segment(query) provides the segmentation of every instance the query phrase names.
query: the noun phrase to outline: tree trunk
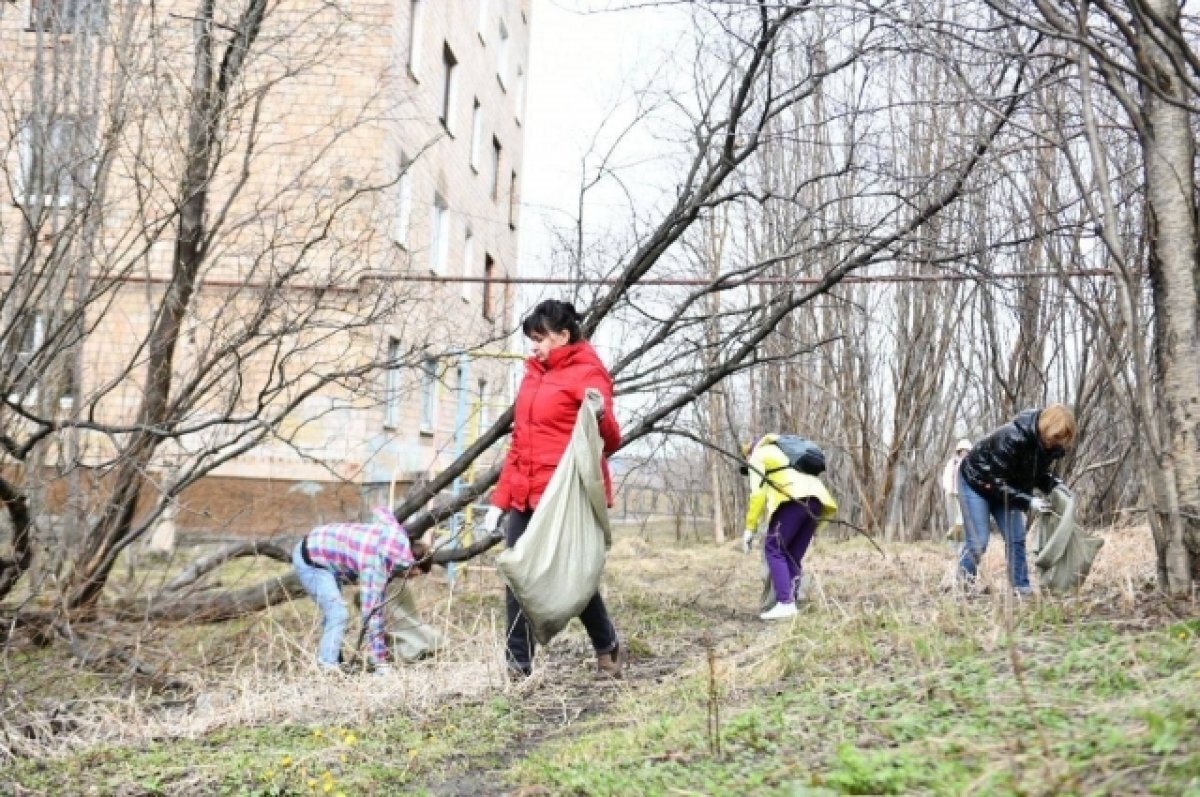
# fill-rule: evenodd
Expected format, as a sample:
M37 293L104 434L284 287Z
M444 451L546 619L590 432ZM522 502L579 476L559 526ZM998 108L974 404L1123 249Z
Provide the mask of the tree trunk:
M32 524L26 497L18 492L8 480L0 477L0 502L8 512L12 528L13 560L0 559L0 600L5 598L32 562Z
M1156 381L1166 428L1166 444L1162 466L1166 479L1165 503L1154 508L1163 521L1155 542L1161 560L1165 561L1166 591L1178 595L1186 593L1200 575L1200 271L1197 258L1198 237L1195 198L1195 146L1187 103L1192 100L1178 66L1187 62L1177 50L1183 38L1179 4L1170 0L1148 0L1147 7L1156 20L1143 20L1139 70L1149 85L1143 85L1142 104L1144 123L1141 133L1144 152L1150 243L1149 269L1155 305Z
M222 145L218 133L228 94L240 78L248 52L260 30L266 8L265 0L249 0L217 69L215 56L214 27L215 0L202 0L193 24L195 35L195 58L188 118L188 141L185 169L178 188L181 203L171 276L148 339L149 356L143 398L138 411L136 432L116 472L113 496L100 520L90 532L72 578L66 602L67 608L93 610L120 551L136 536L133 523L146 472L163 438L162 427L169 417L173 366L183 321L190 309L207 246L206 211L212 167Z

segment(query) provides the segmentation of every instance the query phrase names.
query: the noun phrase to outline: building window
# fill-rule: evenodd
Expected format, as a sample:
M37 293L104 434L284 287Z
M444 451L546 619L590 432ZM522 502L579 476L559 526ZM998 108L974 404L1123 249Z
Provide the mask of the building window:
M481 436L483 432L490 427L491 419L491 415L487 397L487 388L488 384L487 379L479 379L479 409L478 424L475 437Z
M482 42L486 43L486 26L488 14L489 0L479 0L479 11L477 28L479 37Z
M462 277L467 278L473 276L473 271L475 244L473 232L471 228L467 227L465 231L463 255ZM465 279L462 283L462 298L467 301L470 300L472 292L472 284Z
M502 158L502 147L498 139L493 136L492 145L492 161L490 191L493 201L498 200L499 196Z
M470 406L472 395L468 381L469 375L468 357L464 356L458 359L455 371L456 380L455 387L456 406L454 425L456 436L461 435L465 439L470 436ZM466 412L467 416L460 415L460 412Z
M30 30L41 30L45 32L62 34L100 31L106 19L106 8L103 0L30 0Z
M454 134L454 109L456 97L456 75L457 61L448 44L444 44L443 51L443 61L444 79L440 120L448 132Z
M494 277L495 265L494 260L490 254L485 254L482 293L481 312L484 319L488 321L495 321L495 312L492 293L492 285Z
M61 370L61 385L58 402L60 409L69 411L74 407L78 391L78 387L74 362L68 361ZM73 359L82 356L76 352Z
M399 363L401 350L401 344L398 338L388 338L387 357L385 376L384 417L384 427L393 429L398 427L400 419L401 372Z
M409 231L411 224L412 200L412 163L405 155L401 154L400 161L400 173L396 187L397 193L395 223L393 233L394 240L401 246L407 248L409 244Z
M500 20L499 24L497 54L497 77L502 87L507 87L508 75L507 76L509 53L509 32L503 20Z
M18 133L20 168L17 183L17 193L26 203L65 206L83 198L92 188L95 170L95 160L90 143L93 137L94 121L74 115L61 115L48 120L26 119Z
M508 223L511 229L516 229L519 203L518 176L515 170L511 172L509 189L508 216Z
M475 97L473 105L470 150L470 166L477 174L479 170L482 133L482 111L480 101Z
M431 270L435 273L444 274L448 251L450 218L447 204L440 194L436 194L431 209L430 238L429 250Z
M31 403L37 400L39 377L39 368L34 365L45 344L46 318L42 311L35 311L31 313L24 313L17 318L10 332L8 344L16 350L10 349L12 356L5 358L9 377L8 400L14 403Z
M525 98L525 90L526 80L523 67L519 64L516 71L514 95L515 115L516 121L520 124L523 118L523 109Z
M437 394L438 372L438 361L434 358L426 358L422 365L422 379L420 395L420 417L419 430L421 434L433 434L436 427Z
M410 9L409 44L408 69L414 79L420 79L420 52L423 35L423 22L424 0L411 0Z

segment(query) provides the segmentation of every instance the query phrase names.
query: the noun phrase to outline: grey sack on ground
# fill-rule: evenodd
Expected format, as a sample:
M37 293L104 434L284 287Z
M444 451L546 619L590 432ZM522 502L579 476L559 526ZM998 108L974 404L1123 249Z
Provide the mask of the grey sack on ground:
M1054 489L1049 498L1054 507L1054 513L1044 515L1037 521L1032 553L1041 588L1059 594L1071 592L1079 588L1086 579L1095 557L1105 541L1087 534L1078 527L1075 518L1075 498L1064 489Z

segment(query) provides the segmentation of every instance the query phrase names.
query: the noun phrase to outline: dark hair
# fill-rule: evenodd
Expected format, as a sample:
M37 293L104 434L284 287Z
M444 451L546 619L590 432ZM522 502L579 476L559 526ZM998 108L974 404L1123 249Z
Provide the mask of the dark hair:
M575 343L582 339L581 318L573 305L567 302L552 299L543 301L534 307L522 322L522 331L526 337L540 336L565 331L569 333L569 343Z

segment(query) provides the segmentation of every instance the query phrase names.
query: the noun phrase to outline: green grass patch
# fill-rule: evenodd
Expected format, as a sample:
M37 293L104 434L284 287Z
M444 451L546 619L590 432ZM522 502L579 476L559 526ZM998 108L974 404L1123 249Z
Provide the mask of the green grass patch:
M803 794L1019 794L1200 793L1200 673L1194 621L1145 633L1117 633L1107 624L1078 622L1066 617L1054 624L1038 621L1040 635L1019 637L1016 644L1028 690L1028 703L1014 676L1008 644L986 645L963 634L891 617L862 617L848 633L830 634L829 616L803 616L782 641L775 660L762 665L783 676L746 691L733 688L724 700L720 754L708 740L708 677L702 673L660 695L662 702L651 706L641 694L635 716L655 716L617 729L598 729L540 751L517 767L514 782L539 784L556 794L598 795L704 793ZM907 640L908 657L888 656L900 640ZM873 629L869 642L860 637L859 628Z

